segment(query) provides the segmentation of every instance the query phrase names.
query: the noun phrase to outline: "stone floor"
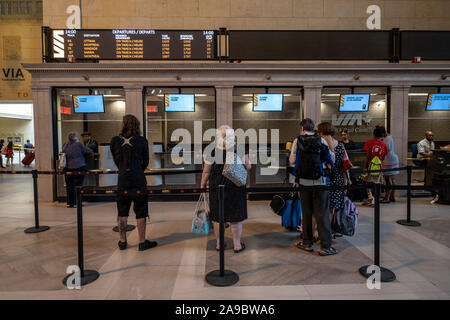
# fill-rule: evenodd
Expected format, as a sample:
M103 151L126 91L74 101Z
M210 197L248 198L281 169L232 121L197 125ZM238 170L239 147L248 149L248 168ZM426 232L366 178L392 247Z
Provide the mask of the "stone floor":
M137 251L137 230L129 233L129 249L120 252L117 247L118 235L111 230L115 223L116 210L114 203L90 203L83 207L85 268L100 271L100 279L78 290L68 290L62 283L67 267L77 263L76 211L58 203L40 203L41 225L51 226L50 230L37 234L25 234L22 230L34 224L31 180L29 176L0 175L0 299L261 299L450 299L450 287L449 206L430 204L427 198L413 199L413 218L421 222L423 226L415 228L398 225L394 221L405 217L406 207L405 199L381 207L381 264L396 273L397 281L382 284L380 290L368 290L365 279L358 272L359 267L371 264L373 256L373 209L358 206L359 216L357 233L352 237L337 238L335 246L341 251L337 256L320 257L315 253L306 253L294 248L298 233L286 231L280 224L280 218L271 212L266 201L249 201L249 218L244 224L243 240L248 248L238 255L227 249L225 256L226 268L239 273L240 281L232 287L213 287L204 281L207 272L218 268L219 254L214 250L214 237L191 234L191 222L195 202L160 202L150 203L151 218L148 227L148 237L158 241L158 247L145 252ZM231 248L231 234L227 228L226 241ZM135 223L135 219L130 217L130 223Z

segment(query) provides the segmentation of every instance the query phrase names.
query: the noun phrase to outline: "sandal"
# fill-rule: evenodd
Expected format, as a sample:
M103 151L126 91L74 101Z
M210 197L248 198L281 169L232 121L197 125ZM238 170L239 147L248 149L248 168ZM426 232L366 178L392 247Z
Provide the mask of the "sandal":
M238 253L244 250L246 249L244 248L246 248L244 243L241 242L241 249L237 250L234 250L234 253Z
M388 199L383 199L379 202L382 203L390 203L390 200Z

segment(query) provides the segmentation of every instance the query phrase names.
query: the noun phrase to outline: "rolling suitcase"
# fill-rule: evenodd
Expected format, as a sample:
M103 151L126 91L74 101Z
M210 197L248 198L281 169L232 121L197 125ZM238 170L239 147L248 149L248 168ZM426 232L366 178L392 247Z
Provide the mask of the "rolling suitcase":
M31 152L27 154L22 161L23 164L25 165L29 165L33 162L35 158L35 153L33 152Z

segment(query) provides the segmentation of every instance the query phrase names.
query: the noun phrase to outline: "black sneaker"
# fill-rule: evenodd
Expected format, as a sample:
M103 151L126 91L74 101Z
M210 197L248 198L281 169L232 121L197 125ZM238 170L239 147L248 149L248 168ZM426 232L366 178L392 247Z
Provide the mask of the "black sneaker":
M118 245L120 250L125 250L127 247L127 242L125 242L127 241L123 242L119 240Z
M330 248L321 248L318 253L319 253L320 256L325 256L334 255L338 253L338 251L334 248L332 247L328 247Z
M308 252L313 252L314 250L312 246L310 245L304 245L302 241L301 241L296 244L296 246L297 248Z
M139 243L139 251L143 251L157 246L157 242L155 241L144 240L146 241L142 243Z

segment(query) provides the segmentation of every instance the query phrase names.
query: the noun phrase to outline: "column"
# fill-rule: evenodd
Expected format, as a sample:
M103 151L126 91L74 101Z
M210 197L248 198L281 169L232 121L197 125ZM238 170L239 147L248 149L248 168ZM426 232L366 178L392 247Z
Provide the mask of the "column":
M390 133L394 141L394 149L399 159L399 167L407 165L408 131L408 95L410 87L408 86L391 86L390 119ZM405 185L407 182L407 178L406 171L401 171L400 174L395 177L397 184ZM397 191L397 195L404 196L406 191Z
M232 127L232 110L233 90L233 86L216 86L216 124L217 128L223 125L228 125Z
M391 86L391 90L390 123L390 133L394 141L395 151L399 158L400 167L407 164L407 160L408 132L408 95L410 87L408 86Z
M143 86L131 86L129 87L125 86L124 89L125 93L126 107L126 114L131 114L135 116L140 122L141 126L140 127L142 132L143 129L143 123L145 120L144 116L143 95ZM145 132L144 135L145 137Z
M304 86L304 102L303 107L304 105L304 118L309 118L313 120L317 127L321 120L321 96L322 86L316 85L312 86L308 86Z
M50 171L54 170L53 165L53 131L52 120L51 97L51 90L49 87L39 88L36 87L32 88L33 100L33 114L34 128L35 150L36 157L35 160L35 168L40 171ZM39 201L54 201L54 191L56 187L52 175L39 175L38 179Z

